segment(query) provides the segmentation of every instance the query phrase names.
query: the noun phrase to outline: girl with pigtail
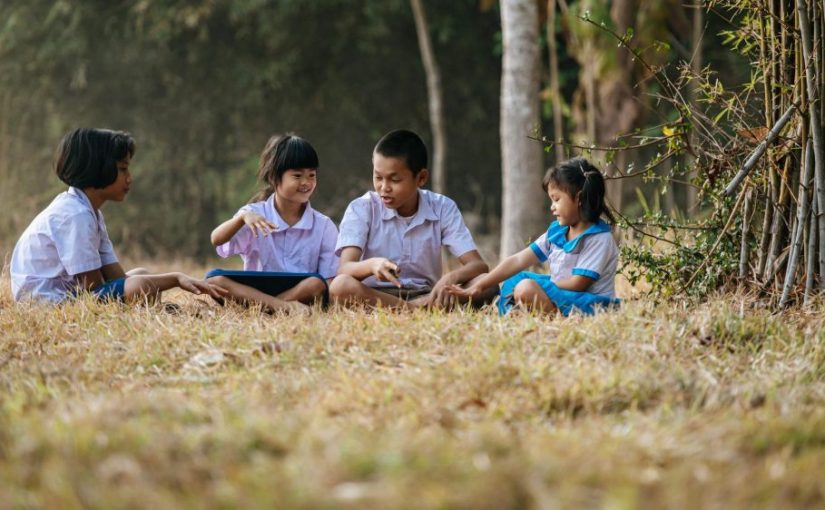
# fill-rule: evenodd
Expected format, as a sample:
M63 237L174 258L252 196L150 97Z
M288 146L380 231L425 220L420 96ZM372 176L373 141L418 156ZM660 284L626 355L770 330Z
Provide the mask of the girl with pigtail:
M465 289L455 286L450 291L456 295L471 297L503 281L498 305L500 314L507 314L514 306L546 313L559 311L566 316L575 310L585 314L592 314L597 307L618 304L614 289L614 279L617 268L618 250L611 233L611 226L602 217L613 223L613 218L605 203L605 182L601 172L584 158L574 158L549 169L543 178L543 188L551 200L551 212L556 218L544 234L522 251L506 258L487 274L477 279L473 285ZM549 274L524 272L529 266L549 261Z
M335 248L338 231L330 218L311 208L309 200L316 187L316 176L319 163L316 151L306 140L294 135L272 136L261 154L258 175L263 188L230 219L215 228L211 235L211 240L221 258L239 254L244 261L244 271L211 270L207 275L207 280L228 290L230 298L245 304L258 304L268 311L307 312L309 304L327 295L327 280L335 276L338 264Z

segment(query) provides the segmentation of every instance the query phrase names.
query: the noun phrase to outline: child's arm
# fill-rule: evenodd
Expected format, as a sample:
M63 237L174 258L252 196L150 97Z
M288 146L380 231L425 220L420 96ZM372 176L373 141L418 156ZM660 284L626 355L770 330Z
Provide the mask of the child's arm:
M558 288L568 290L579 292L586 291L596 280L587 276L575 275L571 277L560 281L553 282Z
M217 298L227 295L226 290L220 287L178 272L160 274L146 274L126 276L124 287L124 298L128 300L143 299L147 296L151 298L165 290L178 287L194 294L200 294L205 293ZM91 291L100 286L105 282L102 271L98 269L76 275L75 279L81 289Z
M347 246L341 251L340 262L338 269L338 275L346 274L351 276L360 281L370 276L374 276L380 281L385 281L393 283L397 287L402 287L397 277L399 269L397 265L388 259L380 257L376 257L364 260L360 260L362 253L362 249L354 246Z
M102 277L104 281L108 281L116 279L125 277L126 273L118 261L114 263L102 266L100 270Z
M475 298L481 294L483 290L496 285L519 272L531 266L540 262L534 251L529 247L504 259L491 271L477 280L469 287L465 289L457 285L452 285L448 287L448 291L452 294L459 296L470 298Z
M454 285L461 285L488 271L490 267L486 264L477 250L472 250L458 257L462 266L442 276L434 286L429 296L429 304L435 304L439 306L446 306L450 295L449 288Z
M231 240L234 235L245 225L249 226L251 231L256 237L262 235L267 235L279 227L259 214L250 211L246 211L233 217L215 228L211 234L211 241L214 246L219 246Z

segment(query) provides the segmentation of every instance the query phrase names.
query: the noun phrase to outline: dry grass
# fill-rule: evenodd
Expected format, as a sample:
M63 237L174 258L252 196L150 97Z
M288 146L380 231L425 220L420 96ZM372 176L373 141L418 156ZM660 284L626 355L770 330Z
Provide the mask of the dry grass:
M25 307L12 304L6 278L0 284L0 507L156 507L547 508L612 507L784 508L825 506L825 339L823 311L774 316L727 295L700 305L629 303L621 310L592 318L546 319L524 316L501 319L492 313L319 313L309 318L267 317L237 308L222 309L186 296L169 296L184 306L181 316L83 301L60 307Z

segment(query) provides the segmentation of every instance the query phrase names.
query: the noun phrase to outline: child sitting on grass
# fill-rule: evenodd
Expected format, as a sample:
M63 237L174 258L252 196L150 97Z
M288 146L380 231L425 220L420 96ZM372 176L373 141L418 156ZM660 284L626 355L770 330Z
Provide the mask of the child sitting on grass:
M467 289L451 285L450 292L458 296L469 298L480 295L490 287L503 281L499 303L499 312L504 315L515 305L531 310L549 313L559 310L565 316L575 309L586 314L593 314L596 307L619 303L614 294L614 279L617 268L618 251L609 226L600 216L604 216L612 222L612 216L605 204L605 183L601 172L583 158L574 158L548 170L543 180L543 188L552 201L551 210L556 219L544 234L525 249L504 259L489 273L479 278ZM521 271L535 264L549 260L550 275Z
M64 136L57 150L56 174L69 187L68 191L61 193L32 222L24 232L14 248L10 266L12 293L16 301L31 300L58 302L88 291L100 299L135 301L154 301L165 290L177 287L196 294L205 293L217 298L226 293L222 288L180 273L152 274L141 268L125 272L118 261L106 229L101 207L107 201L124 201L132 182L129 166L135 151L134 139L127 133L102 129L77 129Z
M361 303L401 308L422 306L433 307L449 307L456 301L467 302L467 298L456 300L446 291L448 286L466 284L489 269L481 257L454 201L442 195L421 189L428 177L426 148L422 140L412 131L398 130L386 134L377 144L372 155L374 192L368 192L350 203L342 219L336 251L342 259L337 274L330 287L331 297L340 303ZM441 249L445 245L462 264L458 269L442 275ZM490 300L496 295L492 292L477 292L471 300L477 304Z
M207 280L227 289L231 298L244 304L257 303L270 312L278 310L303 313L309 311L308 304L324 296L327 291L327 279L334 278L338 263L335 248L337 229L331 219L310 207L309 200L316 188L316 178L319 162L316 151L308 141L294 135L272 136L262 153L258 173L264 188L231 218L213 230L211 240L221 258L239 254L244 262L244 271L213 270L207 273Z

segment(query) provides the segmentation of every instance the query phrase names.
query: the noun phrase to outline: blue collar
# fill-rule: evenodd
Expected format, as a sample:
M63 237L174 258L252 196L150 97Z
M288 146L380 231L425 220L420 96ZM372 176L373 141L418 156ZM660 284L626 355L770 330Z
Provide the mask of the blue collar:
M547 231L547 238L548 242L560 248L566 253L570 253L576 249L580 240L589 235L597 234L606 232L610 232L610 226L600 218L597 222L589 227L578 236L571 240L567 240L567 236L570 226L561 226L557 220L550 225Z

